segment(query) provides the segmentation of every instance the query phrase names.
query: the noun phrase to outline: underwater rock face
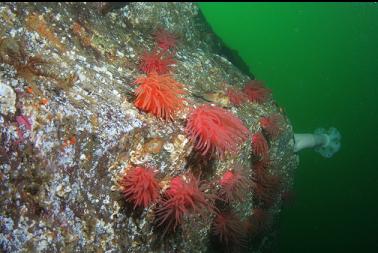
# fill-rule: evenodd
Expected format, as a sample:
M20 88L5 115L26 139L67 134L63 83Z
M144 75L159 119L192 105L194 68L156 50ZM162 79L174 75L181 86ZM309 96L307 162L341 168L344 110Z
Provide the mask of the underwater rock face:
M1 83L0 84L0 105L1 105L0 109L2 114L6 115L9 113L15 113L16 110L15 105L16 99L16 95L12 88L5 84Z
M250 79L222 56L220 43L203 19L196 4L187 3L132 3L114 6L104 3L0 3L1 25L0 60L0 249L5 252L29 251L34 252L219 252L225 248L238 252L250 250L262 252L274 245L274 227L282 206L282 196L291 189L293 171L299 162L293 151L293 132L289 121L271 97L261 103L246 101L234 107L227 95L228 88L241 90ZM250 189L244 193L244 201L225 202L220 196L213 204L215 210L205 210L205 216L188 209L178 225L163 238L161 234L164 229L156 224L155 213L159 200L145 208L136 208L123 197L119 184L120 178L134 166L145 166L155 169L162 199L174 177L185 178L190 173L204 182L202 191L208 196L222 193L220 180L225 173L236 166L250 184ZM163 42L166 47L163 52L174 58L175 64L171 66L169 75L183 85L184 92L177 94L183 102L170 119L161 119L146 111L140 111L134 104L137 77L146 76L139 68L142 55L157 48ZM195 108L209 103L227 110L239 118L251 133L238 152L219 157L214 154L203 157L185 131L188 115ZM265 135L269 144L269 161L263 160L251 151L251 134L265 131L259 123L259 118L282 113L279 135L274 138ZM246 243L239 243L239 238L229 238L224 248L224 240L218 240L212 230L215 217L228 217L224 212L236 213L245 227ZM217 232L225 236L227 231Z

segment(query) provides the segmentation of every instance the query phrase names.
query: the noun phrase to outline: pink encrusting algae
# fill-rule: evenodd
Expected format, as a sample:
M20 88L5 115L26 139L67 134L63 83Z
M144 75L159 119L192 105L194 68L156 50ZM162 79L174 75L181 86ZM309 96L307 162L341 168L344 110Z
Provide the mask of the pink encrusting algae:
M242 121L226 110L218 107L207 105L202 105L190 113L186 127L186 132L191 141L193 142L196 149L204 155L216 153L222 157L226 152L237 153L241 144L249 137L249 130L244 125Z

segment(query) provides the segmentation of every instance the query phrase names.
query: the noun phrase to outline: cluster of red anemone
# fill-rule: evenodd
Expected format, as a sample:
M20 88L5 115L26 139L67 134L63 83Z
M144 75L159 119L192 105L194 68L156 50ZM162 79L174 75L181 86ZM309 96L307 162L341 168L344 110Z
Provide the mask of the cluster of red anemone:
M283 118L279 113L268 116L261 117L259 121L262 131L257 133L252 136L252 152L254 156L253 167L254 171L253 180L253 184L254 196L257 201L261 206L266 208L270 208L278 196L280 192L280 186L281 180L279 176L270 174L269 169L271 163L269 155L269 147L268 142L265 136L266 135L271 139L278 137L282 131Z
M249 190L249 183L248 176L243 167L239 165L237 165L226 171L219 180L219 184L220 188L218 192L218 198L219 200L216 207L217 213L213 221L212 226L213 235L217 237L218 241L228 249L231 247L239 246L243 244L245 238L246 232L245 226L238 215L232 211L231 204L235 202L243 203Z
M151 73L149 72L155 71L160 74L164 74L169 72L171 65L175 64L175 60L173 58L173 54L168 50L175 48L177 40L175 36L162 28L161 28L156 31L154 35L157 46L150 52L145 52L142 56L140 62L140 70L146 73Z
M277 197L280 190L280 177L275 175L272 175L267 172L260 171L256 171L254 176L253 179L253 183L254 195L257 200L261 206L269 208L272 206Z
M267 140L261 132L258 132L252 135L252 140L251 144L252 148L252 153L256 156L258 156L265 160L266 159L269 157L269 148Z
M246 84L244 88L244 92L247 96L249 101L254 102L261 103L265 102L271 93L271 90L265 87L261 81L253 80L250 81L250 82Z
M269 147L268 142L264 134L265 133L271 138L276 138L279 134L281 130L280 128L281 122L277 121L282 119L274 115L270 117L262 117L260 120L260 124L264 132L258 132L252 136L252 149L253 159L252 166L253 170L252 183L253 196L255 209L254 208L253 213L246 222L247 230L251 237L255 237L264 234L268 231L271 224L271 218L269 214L269 210L273 205L277 199L281 191L281 177L277 175L273 175L269 170L271 166L271 162L269 155ZM274 127L270 125L274 123Z
M212 196L204 193L202 188L201 182L191 173L181 176L174 177L170 182L169 188L160 196L160 189L159 181L156 179L154 170L152 168L137 166L128 170L119 181L120 191L128 202L134 205L134 209L137 207L146 208L156 203L155 216L155 220L158 227L164 227L164 235L169 231L175 231L178 226L182 223L184 216L193 213L201 213L214 210Z
M247 139L251 137L251 148L253 156L253 168L252 179L240 168L232 168L226 171L218 181L217 201L211 196L205 194L198 179L190 173L175 177L171 180L168 188L161 194L161 188L152 169L138 166L127 171L119 183L122 192L126 200L133 204L134 208L139 207L147 208L155 203L155 219L157 227L163 227L164 231L163 235L170 231L174 231L181 225L184 216L194 213L202 213L209 211L217 213L212 225L213 234L218 237L220 242L227 245L234 244L239 244L247 232L256 231L266 231L266 212L272 205L280 189L280 178L271 174L268 170L270 164L268 140L278 137L282 130L282 117L278 114L261 117L259 121L261 131L251 134L242 121L230 112L222 108L206 104L191 110L188 116L185 132L197 151L204 157L215 155L222 158L227 153L235 154L239 151L240 147ZM174 62L172 50L176 46L177 38L165 30L160 29L154 34L157 47L151 52L147 52L142 55L140 65L140 70L146 73L146 77L139 77L134 83L138 85L135 91L136 98L134 103L137 108L163 119L172 119L176 111L183 107L184 85L174 80L169 73ZM260 81L252 80L241 90L234 88L227 89L226 93L232 105L240 106L248 101L255 103L264 103L270 98L271 90L267 88ZM231 202L243 202L250 188L252 188L255 203L257 207L246 221L242 222L236 213L231 212Z
M235 88L229 88L226 93L232 105L237 106L239 106L246 102L248 99L247 95L241 91Z
M221 210L214 219L212 227L214 235L218 237L220 243L227 247L234 245L241 245L244 239L246 234L254 238L267 232L271 224L271 219L269 210L273 205L278 197L281 190L281 177L271 174L270 170L271 164L269 153L269 143L263 132L260 131L252 135L251 147L253 158L252 177L250 182L248 176L241 168L227 170L219 180L220 189L218 193L218 197L223 200L224 204L217 206L217 210ZM240 221L236 214L230 213L231 203L236 201L243 202L249 189L252 189L254 205L253 213L245 221ZM275 133L275 138L279 135ZM280 124L278 121L274 124Z
M174 47L176 42L175 37L168 32L160 28L155 34L155 40L158 46L151 52L146 52L142 55L139 69L147 74L145 77L140 77L133 83L139 85L135 92L136 98L134 102L134 105L141 110L152 114L163 119L172 119L176 111L182 107L183 103L182 95L184 95L184 86L175 80L169 72L171 70L171 66L175 63L173 56L168 50Z

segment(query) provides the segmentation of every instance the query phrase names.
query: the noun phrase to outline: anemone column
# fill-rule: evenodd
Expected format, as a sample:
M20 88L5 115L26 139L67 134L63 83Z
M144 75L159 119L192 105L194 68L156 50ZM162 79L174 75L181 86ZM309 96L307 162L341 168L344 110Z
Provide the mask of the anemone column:
M304 149L309 148L314 148L315 151L319 153L324 157L329 158L331 157L340 149L341 145L340 141L341 139L341 135L337 129L333 127L329 128L331 129L326 130L322 128L315 130L313 134L309 133L303 134L299 134L295 133L294 136L295 145L294 146L294 152L298 152Z

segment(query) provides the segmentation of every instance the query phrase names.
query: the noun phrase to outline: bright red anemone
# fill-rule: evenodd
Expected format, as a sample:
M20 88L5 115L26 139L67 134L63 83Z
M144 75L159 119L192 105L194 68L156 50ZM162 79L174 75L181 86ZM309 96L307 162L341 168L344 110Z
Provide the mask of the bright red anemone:
M212 209L211 202L208 202L204 194L200 188L200 181L191 174L182 177L178 176L172 179L169 187L166 191L163 198L158 205L155 213L156 215L156 221L158 226L165 226L164 233L165 235L168 230L175 230L182 222L184 215L195 212L199 213L203 213L205 210Z
M224 213L220 213L216 216L212 225L213 233L218 237L220 241L228 246L231 244L240 244L244 239L246 230L244 225L238 216L231 212L226 212Z
M252 151L255 156L258 156L263 159L268 159L269 155L269 147L267 142L264 136L261 132L257 132L259 133L255 133L252 137Z
M176 111L183 106L183 100L180 95L184 95L183 84L179 83L172 78L169 74L159 75L155 70L145 77L141 77L137 79L134 83L139 84L139 87L135 89L136 99L134 103L136 107L144 111L151 113L156 116L165 119L171 119Z
M150 73L154 71L155 71L159 74L165 74L169 71L172 64L175 64L175 61L170 54L165 54L164 56L164 52L160 52L160 53L155 50L155 51L149 53L147 52L143 54L141 59L140 66L140 70L146 73Z
M134 208L139 207L147 207L158 199L159 195L160 188L158 182L155 177L155 173L152 168L136 167L128 170L119 183L121 191L126 199L134 204Z
M261 205L268 208L272 206L277 198L280 192L281 188L281 178L278 176L269 174L267 171L255 171L255 174L253 178L253 184L252 184L254 196L256 200L258 200Z
M235 153L238 151L239 147L249 136L249 130L244 125L242 121L229 112L221 108L208 105L203 105L192 111L188 118L186 129L186 132L190 139L194 144L196 149L204 155L216 153L222 157L226 152Z
M267 88L263 85L261 81L253 80L250 81L250 82L246 84L244 88L244 92L247 96L250 101L253 102L261 103L265 102L271 93L271 90Z
M281 115L277 113L278 114L273 114L273 115L260 118L259 123L262 128L270 137L274 138L278 137L282 130L281 128L282 126L282 122L283 120Z
M248 100L248 97L241 91L237 89L233 88L229 88L226 93L232 105L237 106L239 106L244 103Z
M249 184L248 180L246 175L245 175L239 170L229 170L225 172L220 180L221 189L220 192L221 197L225 199L227 203L235 200L242 201L244 198L246 193L248 192Z

